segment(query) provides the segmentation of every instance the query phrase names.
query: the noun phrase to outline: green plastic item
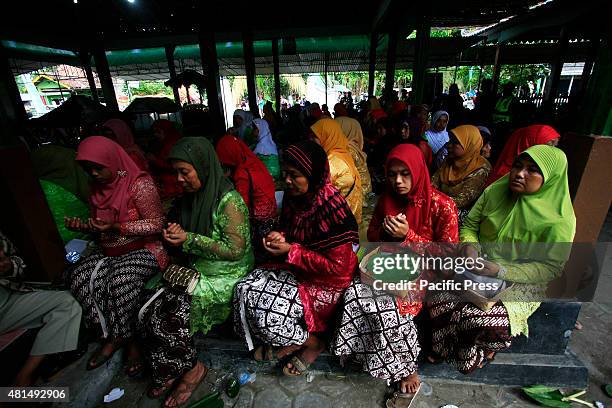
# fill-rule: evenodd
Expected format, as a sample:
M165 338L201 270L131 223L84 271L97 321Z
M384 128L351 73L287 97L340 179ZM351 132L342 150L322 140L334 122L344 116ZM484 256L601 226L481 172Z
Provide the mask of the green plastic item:
M208 394L198 401L188 406L188 408L224 408L224 402L220 397L220 393L217 391Z
M612 385L608 384L606 384L602 386L604 392L608 397L612 398Z
M240 385L236 378L231 377L228 381L225 390L227 396L231 398L235 398L239 393L240 389Z

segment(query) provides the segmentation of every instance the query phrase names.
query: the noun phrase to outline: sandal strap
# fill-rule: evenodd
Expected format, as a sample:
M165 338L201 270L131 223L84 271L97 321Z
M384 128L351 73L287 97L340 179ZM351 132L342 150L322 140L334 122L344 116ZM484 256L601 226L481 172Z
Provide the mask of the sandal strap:
M292 357L290 361L290 362L297 371L301 374L307 371L310 365L305 362L299 355L295 355L297 356Z

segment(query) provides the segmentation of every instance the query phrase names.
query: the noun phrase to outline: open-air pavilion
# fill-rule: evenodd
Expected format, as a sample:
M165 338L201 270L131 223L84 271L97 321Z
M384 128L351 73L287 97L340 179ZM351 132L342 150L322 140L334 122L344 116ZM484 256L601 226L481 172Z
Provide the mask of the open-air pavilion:
M384 90L393 89L396 69L412 69L412 89L416 103L431 102L443 87L435 70L444 67L479 66L478 83L484 66L493 66L493 89L499 89L502 65L549 64L550 69L541 103L554 108L560 96L559 84L564 63L584 63L580 78L569 97L561 101L576 106L571 131L563 134L562 145L570 164L569 182L578 226L575 240L588 245L570 264L577 269L592 267L581 264L591 253L609 209L612 196L606 176L610 173L612 122L612 77L611 30L607 0L586 0L578 3L561 0L485 0L422 2L387 0L356 2L342 0L321 4L246 2L210 2L194 0L64 0L52 2L22 2L11 5L11 11L3 13L0 30L0 185L9 197L0 204L0 214L17 214L6 220L0 218L0 228L14 229L16 223L29 226L16 237L36 273L35 280L50 281L60 275L66 263L64 251L48 211L39 211L45 200L29 167L17 178L15 168L29 161L28 152L18 145L28 121L15 77L49 65L66 64L84 69L95 102L103 102L110 111L119 110L112 78L167 81L173 87L174 101L180 105L181 74L192 69L203 83L208 109L219 133L226 130L220 77L246 76L250 111L258 111L255 75L274 75L276 108L281 108L280 75L291 74L368 71L368 94L374 95L375 71L385 72ZM545 376L551 384L585 387L588 375L585 367L568 349L569 334L581 308L577 302L549 306L534 324L548 327L545 333L535 330L531 340L521 339L501 358L494 375L477 372L471 379L497 384L529 384ZM245 358L239 346L218 340L201 341L214 351L214 358ZM454 37L432 37L432 30L470 28L469 35ZM425 367L424 375L459 379L443 368ZM566 277L558 283L564 289L578 283ZM94 71L101 85L96 85Z

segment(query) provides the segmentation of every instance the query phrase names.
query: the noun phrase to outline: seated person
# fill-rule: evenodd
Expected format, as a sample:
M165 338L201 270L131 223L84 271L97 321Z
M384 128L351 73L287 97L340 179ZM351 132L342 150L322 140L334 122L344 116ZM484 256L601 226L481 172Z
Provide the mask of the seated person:
M471 125L463 125L449 131L449 141L447 145L448 155L442 165L433 175L431 183L435 188L452 198L458 209L460 226L469 212L469 211L484 189L486 180L491 169L491 165L481 154L483 143L482 137L478 128Z
M35 385L35 372L45 357L50 354L75 350L77 346L82 311L77 301L67 291L33 290L18 282L23 276L26 265L23 260L19 257L13 244L0 231L0 335L19 329L29 329L40 328L33 345L29 357L19 371L14 382L15 386L25 387Z
M295 354L283 369L284 375L293 376L303 374L325 348L326 341L333 327L336 306L353 278L357 264L357 257L352 246L358 244L359 240L357 223L347 203L340 193L331 183L326 152L314 141L305 141L288 147L285 151L282 164L287 186L284 196L279 230L271 232L265 239L264 246L271 254L279 257L278 262L257 268L238 283L235 291L234 319L237 333L243 334L249 349L253 350L256 342L255 360L273 359L276 353L279 358ZM268 293L278 293L282 289L279 296L267 296Z
M473 258L483 256L479 246L489 244L503 244L498 246L489 245L494 251L488 253L483 268L474 270L479 275L499 278L513 285L499 294L501 298L490 310L484 311L472 304L464 302L458 295L446 292L438 292L430 297L429 306L432 323L432 345L433 355L429 357L430 361L446 360L462 373L469 373L492 360L496 352L509 347L513 337L522 334L528 335L528 319L539 306L544 297L547 283L560 275L570 252L570 244L574 239L576 221L569 193L567 175L567 159L561 150L551 146L537 145L528 149L515 159L513 166L509 173L487 188L472 209L460 230L460 241L464 243L463 256ZM498 247L503 249L504 245L511 248L519 248L517 254L500 256ZM541 245L528 245L535 243L548 243L545 249Z
M420 350L417 338L417 329L412 319L421 311L423 293L412 293L404 298L399 298L374 289L357 277L345 292L340 325L334 337L332 351L343 358L352 357L371 375L397 384L400 393L415 393L421 383L417 373L417 360ZM440 255L445 248L435 245L421 245L429 243L450 243L458 241L457 211L452 199L431 187L427 167L419 148L411 144L400 144L390 152L385 166L388 183L386 192L380 197L368 228L368 242L395 242L420 254ZM419 279L433 279L433 271L423 271ZM384 362L379 356L385 356Z

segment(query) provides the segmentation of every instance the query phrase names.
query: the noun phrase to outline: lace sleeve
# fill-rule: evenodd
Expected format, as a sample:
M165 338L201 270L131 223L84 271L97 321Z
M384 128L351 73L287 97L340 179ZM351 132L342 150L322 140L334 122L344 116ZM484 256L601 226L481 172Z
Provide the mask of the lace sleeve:
M163 230L164 218L161 201L156 187L153 181L150 177L141 177L133 184L132 191L134 204L140 216L140 220L125 222L120 225L120 234L130 236L144 236L158 234Z
M187 233L187 239L183 245L183 250L187 253L213 260L222 260L235 261L240 260L248 249L250 239L250 235L248 217L248 211L241 197L235 191L226 202L222 200L216 221L220 234L219 238L217 239L193 233Z

